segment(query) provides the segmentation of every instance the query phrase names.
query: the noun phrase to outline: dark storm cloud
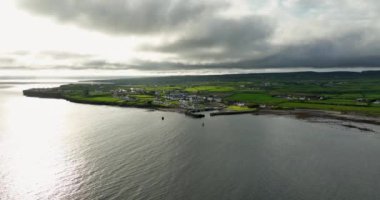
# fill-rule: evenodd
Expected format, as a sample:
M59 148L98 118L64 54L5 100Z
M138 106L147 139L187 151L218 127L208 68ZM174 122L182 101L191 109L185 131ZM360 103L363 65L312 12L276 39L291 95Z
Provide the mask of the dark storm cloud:
M176 41L157 46L145 47L142 49L147 50L170 53L175 52L188 58L202 59L235 58L239 59L243 57L252 55L253 53L266 51L268 47L267 40L271 37L274 30L274 27L272 22L266 18L257 16L250 16L239 19L212 18L200 23L198 26ZM214 51L209 49L217 49Z
M160 62L154 62L140 59L132 63L117 63L104 60L97 60L87 55L78 55L62 52L51 52L45 54L59 60L80 58L80 63L72 66L55 66L60 68L113 70L120 69L155 70L236 68L241 69L313 67L318 68L341 67L380 67L380 29L379 16L380 2L376 0L369 0L364 3L352 0L340 0L334 1L320 0L278 1L284 3L268 15L260 15L254 12L243 17L226 17L219 13L232 6L224 1L206 1L157 0L25 0L20 0L22 7L39 14L50 16L62 22L75 24L90 29L112 34L154 36L159 35L173 35L159 45L152 44L141 46L139 50L147 52L161 53L174 59ZM273 42L283 35L291 35L290 39L285 39L279 43ZM280 29L285 25L289 25L290 29Z
M339 67L343 68L368 67L380 67L380 42L375 40L365 41L368 36L360 31L328 39L319 39L302 43L280 46L269 46L268 53L263 56L255 58L242 59L235 61L227 61L223 60L205 64L200 63L194 64L189 64L185 62L177 62L171 61L157 62L142 60L134 60L134 64L124 63L110 62L106 60L89 60L75 66L59 66L56 68L79 69L119 70L126 70L130 69L150 71L169 70L182 70L221 69L252 69L275 68L295 68L299 67L322 68L335 68ZM179 52L183 55L189 55L193 52L193 48L206 48L215 44L221 45L216 39L203 42L207 44L201 44L191 47L193 43L177 42L167 46L167 50L163 47L162 51ZM205 57L228 56L225 52L213 54L207 52ZM240 46L249 51L249 45L256 44L253 40L251 43L235 45L237 49ZM228 51L233 51L233 45L223 43L222 47L229 48ZM194 53L192 56L199 58L202 53ZM243 52L242 50L236 49L238 53ZM262 36L264 41L266 37Z
M90 69L109 70L124 70L135 69L139 69L139 66L126 63L118 62L110 62L106 60L89 60L79 64L79 66L75 66L76 69Z
M242 62L242 65L249 65L259 67L314 67L318 68L339 67L380 67L380 40L368 40L369 34L373 34L371 32L367 33L367 32L356 31L338 37L334 37L326 39L320 39L307 42L289 45L283 47L277 52L264 58L260 59Z
M209 64L190 64L174 62L165 62L161 63L155 62L146 62L140 61L140 65L144 66L148 69L156 67L156 69L202 69L207 68L211 69L228 68L244 69L263 68L283 68L306 67L316 68L345 67L380 67L380 40L368 40L368 34L372 34L372 31L366 32L356 31L338 37L334 37L327 39L318 39L306 42L281 46L270 46L268 54L257 58L249 59L243 59L232 62L216 62ZM185 46L181 48L187 49L186 45L183 43L177 43ZM245 45L241 44L238 46L246 47ZM178 46L178 50L182 49Z
M218 4L213 4L192 0L187 1L173 0L90 0L82 0L78 1L68 0L20 0L21 6L36 13L51 16L63 22L78 24L85 27L115 34L150 34L164 31L166 32L190 22L194 22L209 13L212 13L226 6L221 0Z
M138 70L149 71L164 70L187 69L199 69L202 67L198 68L197 67L199 65L193 66L186 64L170 62L154 62L142 60L135 60L134 63L136 64L132 64L120 62L111 62L104 60L89 60L74 66L57 66L57 68L72 69L82 70L83 69L87 69L110 70Z

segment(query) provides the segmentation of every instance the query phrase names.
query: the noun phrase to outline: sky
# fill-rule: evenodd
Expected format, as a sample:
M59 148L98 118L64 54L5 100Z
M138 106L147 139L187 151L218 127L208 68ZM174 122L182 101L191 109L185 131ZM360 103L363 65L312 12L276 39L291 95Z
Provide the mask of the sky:
M0 76L20 76L27 75L40 76L88 75L123 76L172 74L176 75L187 74L252 73L259 72L320 71L345 71L380 70L380 0L268 0L264 1L260 0L136 0L0 0Z

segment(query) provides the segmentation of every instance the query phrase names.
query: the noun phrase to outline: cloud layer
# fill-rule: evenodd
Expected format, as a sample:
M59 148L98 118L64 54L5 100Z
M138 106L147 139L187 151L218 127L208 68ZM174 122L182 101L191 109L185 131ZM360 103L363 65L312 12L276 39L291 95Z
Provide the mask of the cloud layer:
M67 0L22 0L21 5L27 9L38 14L48 15L55 18L61 22L77 24L81 26L113 34L153 34L163 32L169 32L176 28L180 28L189 23L195 23L197 20L207 16L209 12L214 13L227 5L223 1L217 2L207 2L191 0L190 1L170 0L159 1L155 0L110 0L106 1L100 0L83 0L79 1Z
M334 1L324 0L269 0L265 2L256 0L238 0L231 3L227 1L165 0L83 0L79 1L69 0L19 0L20 7L35 14L46 16L54 19L58 22L73 24L79 27L107 34L128 37L154 38L159 42L142 44L135 50L143 53L151 53L161 55L161 59L152 60L136 57L133 61L125 62L119 62L88 55L79 55L67 52L41 52L57 62L57 66L76 69L126 69L149 70L206 69L232 68L239 69L313 67L317 68L342 67L380 67L380 1L374 0L361 1L349 0L338 0ZM17 63L17 58L0 58L0 63L6 63L8 67L13 63Z

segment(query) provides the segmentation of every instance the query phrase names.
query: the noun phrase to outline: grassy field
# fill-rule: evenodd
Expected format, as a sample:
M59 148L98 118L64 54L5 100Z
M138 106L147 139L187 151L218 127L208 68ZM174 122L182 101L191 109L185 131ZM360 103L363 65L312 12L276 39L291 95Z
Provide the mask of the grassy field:
M299 108L361 113L375 115L380 115L380 104L372 103L380 100L380 71L374 72L364 72L360 73L346 72L317 73L311 72L289 73L257 74L224 75L218 76L203 76L161 77L134 79L107 80L107 84L73 84L63 85L57 88L63 97L74 100L78 102L123 105L150 106L156 98L159 100L156 106L179 107L187 104L179 104L179 100L174 101L166 96L172 93L182 93L183 96L190 95L198 95L200 99L206 99L211 96L217 97L223 101L216 102L203 101L197 103L197 107L217 106L226 107L230 110L241 111L263 104L269 107L290 109ZM119 97L113 97L114 92L119 90L130 91L135 90L126 96L133 97L128 100L122 95ZM244 107L235 106L235 102L241 102L249 107Z
M141 88L149 92L156 92L154 91L163 92L168 92L176 90L181 90L184 88L180 86L162 86L156 85L158 86L139 86L139 88Z
M151 95L130 95L130 97L133 97L137 99L137 100L148 101L152 101L155 97Z
M230 92L234 90L234 88L230 86L195 86L193 87L189 87L184 90L187 92L193 93L202 92Z
M124 101L118 98L111 97L107 96L87 97L81 96L70 96L69 99L74 100L87 102L100 103L115 103L115 104L119 103L123 103Z
M231 105L226 108L226 109L230 111L253 111L257 109L253 108L249 108L248 106L241 106Z
M367 106L368 104L369 103L361 102L357 102L356 100L350 99L325 99L327 100L314 101L310 101L307 103L322 104L338 105L355 106Z
M264 93L236 93L226 98L226 100L230 101L234 101L250 103L263 104L277 104L286 101L286 100L278 98L276 98Z

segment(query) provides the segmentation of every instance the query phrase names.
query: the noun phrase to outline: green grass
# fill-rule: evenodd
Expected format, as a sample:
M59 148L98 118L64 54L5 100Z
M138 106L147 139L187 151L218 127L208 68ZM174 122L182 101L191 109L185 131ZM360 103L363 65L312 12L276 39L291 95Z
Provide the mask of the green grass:
M261 93L238 93L226 98L226 100L233 101L245 102L249 103L266 104L277 104L286 101L286 100L280 98L276 98L271 96L267 94Z
M156 97L149 95L130 95L130 96L135 98L139 100L142 100L147 101L145 100L149 101L154 99Z
M140 87L147 91L151 91L166 92L175 90L179 90L183 89L182 87L178 86L142 86Z
M308 102L311 103L322 104L339 105L356 106L365 106L368 104L364 102L357 102L356 100L346 99L325 99L327 100L313 101Z
M380 93L373 93L371 94L365 94L365 98L372 100L379 100L380 98Z
M197 92L230 92L234 90L234 88L230 86L193 86L195 87L190 87L185 89L186 92L196 93Z
M118 98L116 98L109 96L101 96L93 97L75 96L70 96L69 98L73 100L89 102L98 103L120 103L124 102L124 101Z
M253 111L257 109L253 108L250 108L246 106L241 106L231 105L227 107L227 110L232 111Z
M129 80L123 84L106 84L102 85L94 84L72 84L60 86L63 95L78 102L89 103L101 103L113 105L126 105L149 106L156 97L154 92L160 92L157 98L164 99L164 95L176 90L185 93L197 93L202 96L215 95L223 99L223 103L239 102L243 102L250 107L229 106L227 109L235 111L243 111L260 104L271 105L280 108L302 108L324 110L331 110L347 112L356 112L380 115L380 105L371 104L369 105L365 102L357 102L358 97L373 101L380 99L380 85L379 72L374 75L370 74L357 74L345 75L340 73L336 73L328 75L303 73L287 74L241 75L234 79L233 76L221 77L223 76L209 77L203 81L204 77L176 77L171 81L167 81L172 78L163 78L159 80L147 82L136 79ZM137 95L131 95L136 101L126 101L122 99L112 97L111 91L117 89L128 89L132 87L144 89L144 93ZM283 98L277 98L273 95L306 96L322 96L328 98L324 100L298 101L289 101ZM168 107L178 107L178 101L167 102ZM199 106L206 106L206 104Z
M380 109L380 104L376 104L372 103L371 106L375 107L379 107Z

